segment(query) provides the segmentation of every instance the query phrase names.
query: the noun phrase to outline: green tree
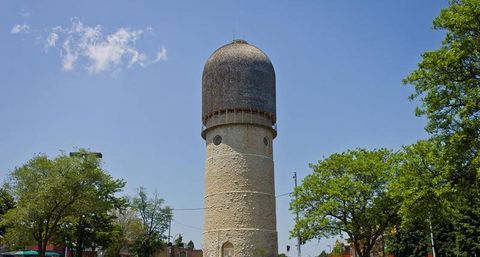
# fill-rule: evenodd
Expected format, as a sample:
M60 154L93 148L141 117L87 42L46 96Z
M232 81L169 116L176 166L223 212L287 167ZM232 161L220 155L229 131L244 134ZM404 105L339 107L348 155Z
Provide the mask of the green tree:
M420 140L415 144L404 147L404 152L402 164L391 188L391 193L402 199L399 214L401 221L397 225L400 233L393 238L389 248L393 252L402 253L401 256L415 253L419 255L431 247L430 232L433 232L436 253L441 256L462 256L456 230L456 220L458 216L457 193L455 187L451 182L448 172L448 159L444 157L447 151L443 146L442 142L435 138ZM422 234L428 236L427 245L422 238ZM409 242L417 242L415 246L408 246Z
M412 222L405 226L394 227L390 233L387 233L386 240L386 252L397 256L426 257L430 248L430 239L426 222L418 220L417 222Z
M338 241L337 240L332 250L332 256L337 257L342 257L344 255L345 247L343 244Z
M405 146L402 159L402 164L392 184L391 193L402 199L401 206L399 212L403 219L403 224L407 224L411 221L424 220L429 220L433 217L441 215L448 216L448 211L449 203L447 199L451 196L452 192L447 175L443 172L447 164L443 158L444 154L441 143L434 139L419 140L416 144ZM441 212L447 212L442 214Z
M187 244L187 248L190 249L195 249L195 248L194 244L192 240L189 240Z
M278 256L279 257L287 257L287 255L283 253L279 253Z
M118 232L114 222L116 218L108 213L92 213L79 216L71 215L63 219L62 222L60 232L58 237L53 240L59 243L62 242L67 242L68 247L73 250L74 256L81 257L85 248L97 249L97 247L106 248L113 243L115 236Z
M443 30L447 33L440 49L424 53L417 69L404 79L405 83L415 86L415 92L410 99L420 99L423 103L417 110L417 115L427 116L428 122L426 129L438 141L443 152L442 162L446 164L441 172L449 180L446 184L447 190L451 187L454 196L443 199L448 201L451 208L448 216L452 219L455 237L456 256L469 256L480 255L480 132L480 18L480 0L451 0L449 7L441 11L440 15L433 21L434 29Z
M116 233L114 226L115 217L112 211L115 209L120 209L126 207L126 199L115 195L124 187L125 183L123 180L114 179L101 168L101 160L94 155L82 149L78 154L70 158L76 158L76 160L82 164L82 170L86 173L87 170L91 172L90 178L94 184L89 187L85 187L84 195L75 202L72 206L72 211L70 215L62 219L63 228L59 240L62 241L66 239L70 246L75 250L73 254L77 257L81 257L85 248L94 248L99 247L106 248L112 241L113 236L112 233Z
M427 131L440 139L445 144L448 154L453 162L450 168L451 177L455 183L466 182L477 176L480 158L478 151L480 143L480 48L480 0L450 0L450 7L442 10L440 16L433 21L434 28L446 31L446 36L440 49L424 53L417 69L404 79L404 83L410 84L415 87L415 93L410 96L411 99L420 98L423 105L417 109L417 115L425 115L428 119Z
M319 255L318 257L328 257L328 254L324 251L322 251Z
M5 235L5 232L6 228L2 223L3 217L7 212L9 210L15 207L15 201L12 195L8 190L6 185L5 185L0 188L0 243L1 245L3 240L2 240Z
M452 206L448 199L454 197L452 188L449 182L448 175L444 172L447 165L444 159L444 150L438 140L435 139L419 140L416 144L404 147L404 151L402 160L402 164L392 184L390 193L401 199L401 206L399 210L399 215L402 220L397 223L398 232L393 238L389 237L389 250L397 255L404 256L418 256L429 249L431 240L430 235L430 224L432 224L436 246L436 253L445 253L446 256L453 255L452 239L448 232L444 229L451 226L451 221Z
M115 223L115 227L113 235L112 241L105 250L105 257L116 257L120 256L121 250L128 251L130 247L134 244L137 239L142 237L145 233L141 220L137 216L136 210L130 208L126 208L121 210L116 210L112 213L116 218Z
M175 246L180 247L184 247L185 244L184 244L182 235L180 233L176 239L175 238L174 244Z
M61 239L61 225L67 217L75 214L82 206L76 204L91 200L92 195L109 197L113 195L97 193L103 189L102 185L105 179L113 181L123 186L123 182L114 180L99 167L100 163L96 160L74 158L62 154L53 159L49 159L46 155L37 155L22 166L10 172L10 186L17 200L17 207L8 211L3 222L10 226L6 234L7 240L13 248L22 246L32 240L36 242L39 250L39 256L43 257L48 243Z
M398 169L399 163L397 154L385 149L370 151L362 149L358 149L332 155L311 166L313 173L307 176L299 187L295 188L294 193L298 199L291 202L291 209L300 212L300 218L291 233L293 237L299 232L303 241L315 238L322 238L345 233L350 237L360 257L368 257L378 237L382 235L386 229L391 227L397 217L399 201L389 195L388 190L392 178Z
M141 237L137 238L131 248L132 252L138 257L151 257L158 250L164 247L164 239L166 239L165 232L167 230L169 222L172 218L172 212L169 206L163 206L164 200L155 193L152 198L148 199L144 188L140 188L137 197L134 198L132 202L132 207L136 210L141 221L144 233Z

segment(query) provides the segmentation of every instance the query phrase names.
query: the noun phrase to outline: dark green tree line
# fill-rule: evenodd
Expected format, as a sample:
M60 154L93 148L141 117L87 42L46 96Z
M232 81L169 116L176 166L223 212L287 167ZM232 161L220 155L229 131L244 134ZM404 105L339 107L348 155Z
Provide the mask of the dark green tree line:
M395 233L391 233L392 227L383 226L383 233L386 237L388 250L398 256L424 256L426 252L432 250L431 238L432 233L437 256L480 256L480 54L480 0L450 0L449 4L433 22L434 28L445 32L445 38L440 49L424 53L417 69L404 79L404 83L415 87L415 92L409 98L420 100L421 104L416 111L416 115L427 117L426 131L430 134L430 138L405 147L397 156L398 160L392 167L395 171L381 192L389 196L391 207L395 206L396 211L391 220ZM347 233L360 255L368 256L370 247L364 248L370 237L356 236L351 232L356 229L365 230L364 218L359 218L348 211L350 204L359 202L360 213L367 216L372 205L369 201L363 202L366 187L355 187L366 182L358 183L356 175L351 174L347 176L348 170L359 169L363 165L357 165L347 168L353 162L348 159L341 160L337 157L346 154L342 153L333 155L320 161L317 165L312 166L313 171L294 192L300 197L292 203L292 210L301 210L302 218L296 225L293 236L299 228L303 240ZM348 192L349 187L363 193L344 195L338 192ZM366 162L370 165L367 169L375 170L374 162ZM326 166L336 158L338 164ZM342 174L334 176L328 176L324 174ZM349 186L343 186L352 182L356 182ZM382 226L377 222L376 229ZM347 225L339 227L342 223Z
M427 116L428 122L426 129L432 136L431 140L433 145L431 149L432 154L436 156L436 160L429 160L429 153L423 155L424 163L423 167L417 167L413 173L432 174L433 184L423 180L423 188L431 194L431 200L437 206L430 206L423 215L428 215L434 227L453 228L437 235L439 243L439 251L453 250L456 256L480 256L480 88L480 0L451 0L449 7L441 11L440 15L433 21L434 28L446 32L445 38L440 49L424 53L417 69L404 79L405 83L414 86L415 92L410 99L420 99L422 104L417 110L417 115ZM451 249L442 249L442 241L445 237L452 242L443 245ZM425 193L417 191L417 195L412 192L411 197L420 197ZM439 221L450 223L449 226L438 224ZM404 219L408 220L408 213L404 211ZM406 206L411 205L407 201Z
M299 232L303 242L315 238L319 239L343 234L347 234L351 240L360 257L369 257L372 250L378 238L382 236L385 230L396 223L399 201L388 192L393 177L399 169L399 161L398 154L384 149L371 151L360 149L334 154L321 160L316 164L311 166L313 172L304 179L299 187L295 188L294 193L297 199L291 202L291 209L300 213L300 218L292 232L292 236L296 236Z
M78 244L78 249L96 245L106 246L107 235L111 230L111 221L103 218L122 200L114 195L123 188L125 183L121 180L113 179L107 172L102 169L100 160L84 150L80 151L85 154L82 158L68 156L63 154L51 159L44 155L37 155L25 164L17 168L10 173L9 184L13 195L17 201L16 207L8 210L1 222L8 227L5 236L5 240L12 250L35 242L39 250L39 256L44 257L46 248L49 243L64 242L69 240L76 243L83 239L82 244ZM98 219L104 219L102 224L98 224ZM98 226L108 227L102 231Z

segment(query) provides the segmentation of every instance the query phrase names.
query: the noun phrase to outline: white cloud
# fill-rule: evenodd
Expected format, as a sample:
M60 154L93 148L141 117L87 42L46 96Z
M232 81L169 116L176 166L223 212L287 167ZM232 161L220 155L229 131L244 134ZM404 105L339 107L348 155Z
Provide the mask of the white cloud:
M74 70L78 67L84 69L91 74L96 74L104 72L108 72L117 73L123 69L127 69L136 66L144 67L157 62L167 60L167 51L163 46L157 54L151 57L137 46L137 43L153 30L151 27L136 30L126 27L120 27L108 33L106 33L101 25L89 26L79 19L75 17L71 19L70 25L65 27L61 26L53 27L47 30L47 35L42 36L45 52L52 48L57 48L60 55L63 70L68 71ZM27 34L31 28L27 25L16 24L12 29L11 33L15 34L23 32Z
M10 32L12 34L24 33L28 34L29 32L30 26L26 24L15 24L12 28Z
M75 53L73 53L70 47L70 41L68 40L66 40L63 44L61 55L62 55L62 68L65 70L70 71L68 70L73 70L73 66L78 57L78 55L75 51Z
M136 47L136 42L144 35L144 30L133 30L129 28L119 28L111 34L104 34L102 30L102 26L98 25L93 27L86 25L75 17L71 22L71 26L66 28L56 28L57 33L63 33L65 38L61 54L62 61L64 70L73 70L77 61L84 60L86 70L92 74L96 74L108 71L115 71L125 67L129 68L136 64L145 68L148 58L148 56ZM52 46L52 42L47 39L47 46Z
M167 55L167 51L163 46L162 49L156 53L156 57L153 62L154 63L161 61L165 61L168 60Z
M57 39L58 41L59 36L58 34L54 32L50 32L46 40L46 43L45 48L55 47L56 45Z
M84 33L80 47L84 56L89 60L88 71L92 73L97 73L113 69L120 66L123 60L129 61L127 67L131 67L132 65L137 63L142 66L146 56L137 49L135 48L134 44L143 32L140 30L131 30L124 28L120 28L114 33L109 35L104 38L99 38L97 33L90 33L86 32Z

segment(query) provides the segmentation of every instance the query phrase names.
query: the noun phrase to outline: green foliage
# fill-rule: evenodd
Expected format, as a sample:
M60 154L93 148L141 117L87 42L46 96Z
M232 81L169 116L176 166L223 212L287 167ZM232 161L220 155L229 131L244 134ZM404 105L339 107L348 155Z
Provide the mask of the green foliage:
M175 246L180 247L184 247L185 245L183 241L183 238L181 234L180 233L176 239L175 238L174 244Z
M82 169L84 173L90 172L91 186L85 187L83 193L83 197L79 198L72 206L72 211L69 216L62 219L61 226L62 227L59 240L62 241L66 239L70 247L75 249L75 256L80 257L85 248L90 248L99 247L106 248L112 241L113 236L112 233L115 233L114 226L115 216L111 214L114 209L124 208L126 204L126 199L115 196L124 186L125 181L114 179L107 173L101 169L100 160L96 156L84 151L80 151L74 158L82 164Z
M328 254L324 251L323 251L317 256L320 257L328 257Z
M418 220L414 223L412 222L405 226L399 226L397 230L396 226L390 233L387 233L386 239L386 243L387 247L386 252L387 252L396 256L426 257L430 246L430 238L428 232L428 227L426 223L422 220Z
M15 201L12 195L9 191L6 184L4 186L0 188L0 216L6 214L8 210L14 208L15 206Z
M480 14L480 0L452 0L449 8L442 10L441 15L434 20L434 28L446 30L446 37L442 43L442 47L438 50L427 52L422 55L423 59L419 64L419 68L411 73L403 82L411 84L415 87L415 92L410 98L421 98L423 105L418 110L418 115L426 115L428 119L427 131L434 134L449 136L459 133L466 135L465 140L473 140L478 142L478 138L470 138L466 134L478 135L480 103L480 90L479 86L480 74L479 52L480 22L478 18Z
M399 234L393 239L390 247L392 252L402 253L402 256L418 256L430 246L430 232L429 223L432 224L435 243L435 249L438 254L444 256L462 255L469 256L462 249L461 238L467 231L462 229L458 221L468 213L459 210L470 210L470 213L477 211L472 205L459 203L464 197L459 197L457 188L451 180L448 172L449 168L449 161L445 156L449 154L437 137L427 140L420 140L415 144L405 147L402 164L397 176L392 184L391 194L402 199L399 214L402 218L399 224ZM428 240L422 239L422 235L428 235ZM412 242L417 242L416 246L408 245ZM472 224L478 228L478 222ZM417 240L422 240L420 244Z
M106 249L105 254L106 257L119 257L122 250L126 251L135 244L136 240L144 235L145 232L142 224L140 218L137 217L136 210L130 208L126 208L121 210L116 210L112 213L116 218L114 227L115 227L112 240L112 244L111 242Z
M449 218L453 230L444 232L449 236L440 234L439 238L451 238L453 232L455 255L460 256L467 256L480 255L480 143L480 18L480 0L452 0L449 7L441 11L440 15L433 22L435 29L443 30L447 33L440 49L424 53L417 69L404 79L404 83L413 85L415 89L412 99L419 98L422 102L422 106L418 108L417 115L424 115L429 119L426 129L437 143L439 150L438 162L432 162L427 164L442 168L436 171L438 179L443 181L444 186L434 187L428 193L439 197L433 200L435 204L441 203L440 208L434 210Z
M112 231L110 232L110 236L111 242L104 249L104 256L107 257L116 257L120 256L120 252L121 252L124 246L122 243L123 236L123 232L120 225L116 223L114 223Z
M130 248L131 252L134 256L141 257L146 256L144 257L149 257L153 256L156 251L161 249L165 246L165 242L162 240L162 236L157 233L153 233L151 234L145 234L135 240L135 241Z
M152 257L156 251L164 247L165 244L164 239L166 239L165 232L167 230L169 222L172 218L172 212L169 206L163 206L164 200L155 193L152 198L148 199L144 188L140 188L137 197L134 198L132 202L132 208L136 210L140 219L144 233L136 239L131 248L132 252L138 257Z
M3 217L7 212L9 210L15 207L15 201L12 195L9 191L6 184L4 186L0 188L0 243L1 245L3 240L2 240L5 235L6 226L2 225Z
M48 242L63 241L62 227L69 222L74 222L77 213L89 210L88 202L92 201L99 204L103 201L109 201L115 198L114 193L118 192L124 185L124 181L112 179L106 172L101 169L99 160L87 156L83 158L70 157L62 154L51 160L46 155L37 155L25 164L11 172L9 182L13 194L18 201L17 207L8 211L2 223L9 225L6 235L6 240L12 249L36 242L38 246L40 256L43 256ZM101 212L97 215L105 214ZM95 241L98 242L98 236Z
M332 250L332 256L335 257L342 257L344 255L345 247L343 244L337 241L334 246Z
M315 165L310 165L314 172L305 178L300 186L295 189L297 199L291 203L291 210L300 211L300 218L291 234L295 237L299 231L303 242L315 238L319 239L346 233L352 240L361 257L369 256L375 242L379 236L383 234L386 229L391 227L397 217L399 201L388 193L391 179L398 170L399 166L399 159L397 154L384 149L369 151L362 149L358 149L340 153L334 154L320 161Z
M452 195L453 190L450 185L448 177L444 172L446 166L448 165L443 158L444 154L441 144L437 140L432 139L428 140L420 140L415 144L404 147L403 159L402 164L395 179L392 184L391 193L400 198L402 202L399 213L402 217L405 224L411 221L423 220L427 220L435 216L446 216L452 207L448 200Z
M283 253L279 253L278 256L279 257L287 257L287 255Z
M190 249L195 249L195 248L194 244L192 240L189 240L188 244L187 242L187 248Z

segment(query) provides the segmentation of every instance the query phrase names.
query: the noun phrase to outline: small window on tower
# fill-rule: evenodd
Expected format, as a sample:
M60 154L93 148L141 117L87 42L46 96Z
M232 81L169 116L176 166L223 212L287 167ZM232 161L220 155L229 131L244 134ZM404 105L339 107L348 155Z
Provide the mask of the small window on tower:
M264 137L263 141L266 146L268 146L269 142L269 141L268 137Z
M234 248L232 243L228 242L227 242L223 244L222 249L222 257L233 257L234 255Z
M216 135L213 139L213 143L216 145L219 145L222 141L222 137L220 135Z

